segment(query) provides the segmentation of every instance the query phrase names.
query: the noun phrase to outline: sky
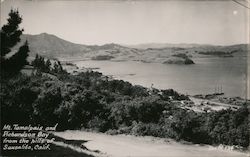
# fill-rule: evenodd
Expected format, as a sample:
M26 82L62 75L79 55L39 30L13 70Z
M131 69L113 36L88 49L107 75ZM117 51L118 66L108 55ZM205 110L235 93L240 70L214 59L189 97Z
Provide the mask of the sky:
M203 44L226 45L248 43L247 38L248 37L247 26L247 9L230 0L213 1L183 0L174 1L168 0L155 1L151 0L91 0L75 0L71 1L63 0L1 0L1 26L6 23L6 19L11 8L18 8L20 13L23 17L23 21L21 25L24 29L26 34L39 34L44 32L55 35L66 40L76 43L85 44L95 44L99 45L107 43L115 43L131 45L145 43L192 43Z

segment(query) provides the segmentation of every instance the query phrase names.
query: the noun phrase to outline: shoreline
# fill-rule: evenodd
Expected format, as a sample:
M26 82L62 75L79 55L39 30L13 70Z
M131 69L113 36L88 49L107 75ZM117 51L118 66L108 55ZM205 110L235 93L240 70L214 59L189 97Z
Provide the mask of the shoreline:
M82 59L78 60L65 60L64 59L63 64L66 70L70 73L75 75L81 72L91 71L95 71L100 72L100 68L101 70L102 68L97 66L81 67L76 64L76 62L83 61L94 61L96 60L86 59ZM216 97L218 100L218 98L229 99L235 99L249 101L250 99L246 99L245 96L229 96L225 93L224 93L220 95L214 95L217 93L207 93L209 92L202 93L198 93L190 94L186 92L182 92L173 88L169 87L170 88L160 88L156 87L156 89L162 90L169 89L173 89L180 93L182 93L189 96L194 97L198 96L202 99L206 100L210 100L212 95L213 96ZM112 79L123 80L128 82L134 85L137 85L142 86L149 89L152 87L148 86L147 86L140 84L133 83L124 79L121 78L123 75L126 76L132 77L138 74L134 73L131 73L129 72L128 74L118 75L108 75L102 74L105 76L111 77ZM118 62L114 60L104 60L106 61L101 61L102 62ZM137 63L150 64L139 61L130 61L133 62ZM157 62L154 64L162 64ZM171 66L173 66L173 64L168 65ZM127 61L121 61L124 62L129 62ZM205 98L208 96L210 98ZM100 61L96 61L96 62L100 62ZM151 64L154 62L150 63ZM178 64L177 66L179 66Z

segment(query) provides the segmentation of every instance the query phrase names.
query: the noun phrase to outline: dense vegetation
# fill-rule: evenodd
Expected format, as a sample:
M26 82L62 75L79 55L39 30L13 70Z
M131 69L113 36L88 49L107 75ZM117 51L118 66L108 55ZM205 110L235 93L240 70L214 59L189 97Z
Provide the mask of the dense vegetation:
M155 89L149 90L140 86L134 86L127 82L119 80L111 80L100 73L91 71L76 75L72 75L64 73L56 73L58 79L54 79L50 77L37 75L28 76L20 74L8 80L2 80L1 95L2 123L19 123L49 125L59 124L57 128L61 130L68 129L77 129L88 128L94 130L113 134L118 133L124 133L138 135L149 135L161 137L170 137L179 140L184 140L196 143L239 145L245 147L249 146L249 127L248 120L249 112L246 105L242 104L242 108L236 111L229 109L216 112L204 113L197 113L190 110L182 109L172 101L179 100L185 100L189 98L179 94L173 90L159 90Z
M50 59L45 59L45 58L41 56L40 57L37 53L35 58L31 63L31 65L38 70L39 73L42 72L53 74L62 73L67 73L66 70L64 70L60 62L57 60L50 61Z

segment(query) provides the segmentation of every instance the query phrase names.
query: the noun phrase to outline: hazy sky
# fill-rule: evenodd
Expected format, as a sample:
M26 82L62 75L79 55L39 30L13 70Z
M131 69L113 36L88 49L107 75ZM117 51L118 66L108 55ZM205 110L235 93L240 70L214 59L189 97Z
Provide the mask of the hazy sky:
M74 1L59 1L17 0L6 0L1 3L1 24L6 23L6 19L11 7L18 8L23 18L23 22L21 26L25 29L25 34L38 34L44 32L57 35L62 38L76 43L87 44L101 44L113 42L123 44L154 43L192 43L219 44L223 45L243 43L247 43L247 9L230 0L226 1L192 1L188 0L176 1L124 1L114 1L110 0L102 1L93 1L88 0L82 1L78 0Z

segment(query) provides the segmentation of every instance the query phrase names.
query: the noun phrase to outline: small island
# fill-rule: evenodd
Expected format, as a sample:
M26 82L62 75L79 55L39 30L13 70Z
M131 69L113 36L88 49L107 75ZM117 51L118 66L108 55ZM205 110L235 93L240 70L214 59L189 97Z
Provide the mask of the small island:
M169 59L163 62L163 64L184 64L188 65L191 64L195 64L194 61L189 58L189 56L188 56L184 53L181 53L177 54L171 55L173 56Z
M95 56L90 59L95 60L110 60L115 57L108 55L97 55L99 56Z

